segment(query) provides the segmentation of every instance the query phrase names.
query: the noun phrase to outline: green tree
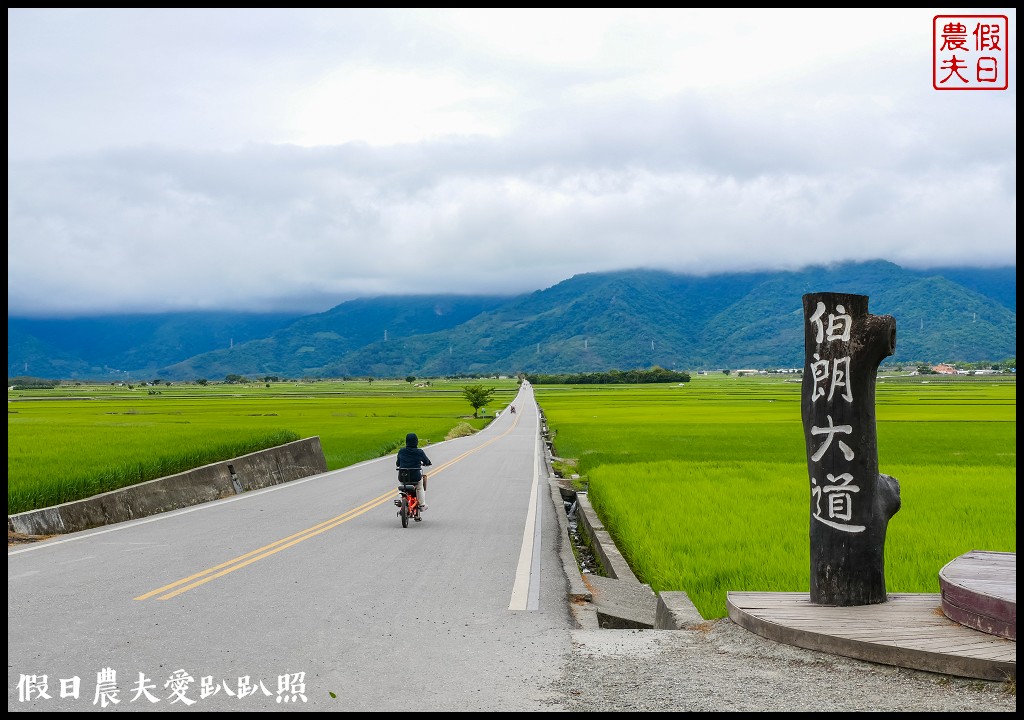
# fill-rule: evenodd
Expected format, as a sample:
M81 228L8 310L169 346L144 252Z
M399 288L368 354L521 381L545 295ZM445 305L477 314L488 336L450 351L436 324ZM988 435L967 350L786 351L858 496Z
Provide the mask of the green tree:
M478 412L481 407L485 407L491 400L496 390L495 388L486 388L482 385L476 385L464 386L463 390L463 394L467 401L474 408L474 418L478 417Z
M412 384L416 379L417 378L413 375L407 375L405 379L406 382Z

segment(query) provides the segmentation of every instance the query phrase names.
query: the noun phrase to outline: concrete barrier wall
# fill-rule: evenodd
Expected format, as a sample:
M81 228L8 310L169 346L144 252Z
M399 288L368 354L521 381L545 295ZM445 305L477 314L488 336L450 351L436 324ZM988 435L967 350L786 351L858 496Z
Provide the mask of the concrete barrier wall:
M590 503L586 493L578 492L576 497L577 503L577 516L602 564L603 569L610 578L639 582L628 563L618 550L613 540Z
M327 468L319 437L315 436L226 461L214 463L192 470L94 496L83 500L7 516L9 531L31 535L52 535L70 533L169 511L224 498L247 491L279 484L325 472Z

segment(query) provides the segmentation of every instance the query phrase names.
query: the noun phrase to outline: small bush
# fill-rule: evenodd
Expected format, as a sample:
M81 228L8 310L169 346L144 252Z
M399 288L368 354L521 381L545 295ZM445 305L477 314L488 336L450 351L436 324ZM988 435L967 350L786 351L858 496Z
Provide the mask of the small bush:
M445 440L449 440L460 437L470 436L476 432L470 424L465 422L461 422L453 428L449 432L445 437Z

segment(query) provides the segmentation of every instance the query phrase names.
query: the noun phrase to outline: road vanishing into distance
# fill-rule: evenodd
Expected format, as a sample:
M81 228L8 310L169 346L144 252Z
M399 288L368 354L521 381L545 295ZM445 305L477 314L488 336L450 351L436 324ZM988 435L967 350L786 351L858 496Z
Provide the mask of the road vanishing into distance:
M397 477L393 455L216 502L12 548L8 552L8 711L531 711L560 709L549 685L570 652L572 617L567 602L567 578L558 554L559 528L551 502L533 390L525 382L514 402L518 413L504 413L475 436L421 444L431 460L424 520L402 528L395 505Z

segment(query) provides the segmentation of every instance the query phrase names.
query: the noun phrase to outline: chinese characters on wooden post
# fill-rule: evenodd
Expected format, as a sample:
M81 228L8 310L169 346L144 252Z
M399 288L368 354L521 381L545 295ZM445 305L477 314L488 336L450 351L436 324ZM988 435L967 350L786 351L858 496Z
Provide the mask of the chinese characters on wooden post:
M810 483L810 602L834 607L885 603L884 548L888 521L900 508L899 482L894 478L879 473L875 412L875 384L878 365L895 351L896 330L894 317L868 314L868 296L837 293L815 293L803 295L805 331L805 362L802 382L801 409Z

